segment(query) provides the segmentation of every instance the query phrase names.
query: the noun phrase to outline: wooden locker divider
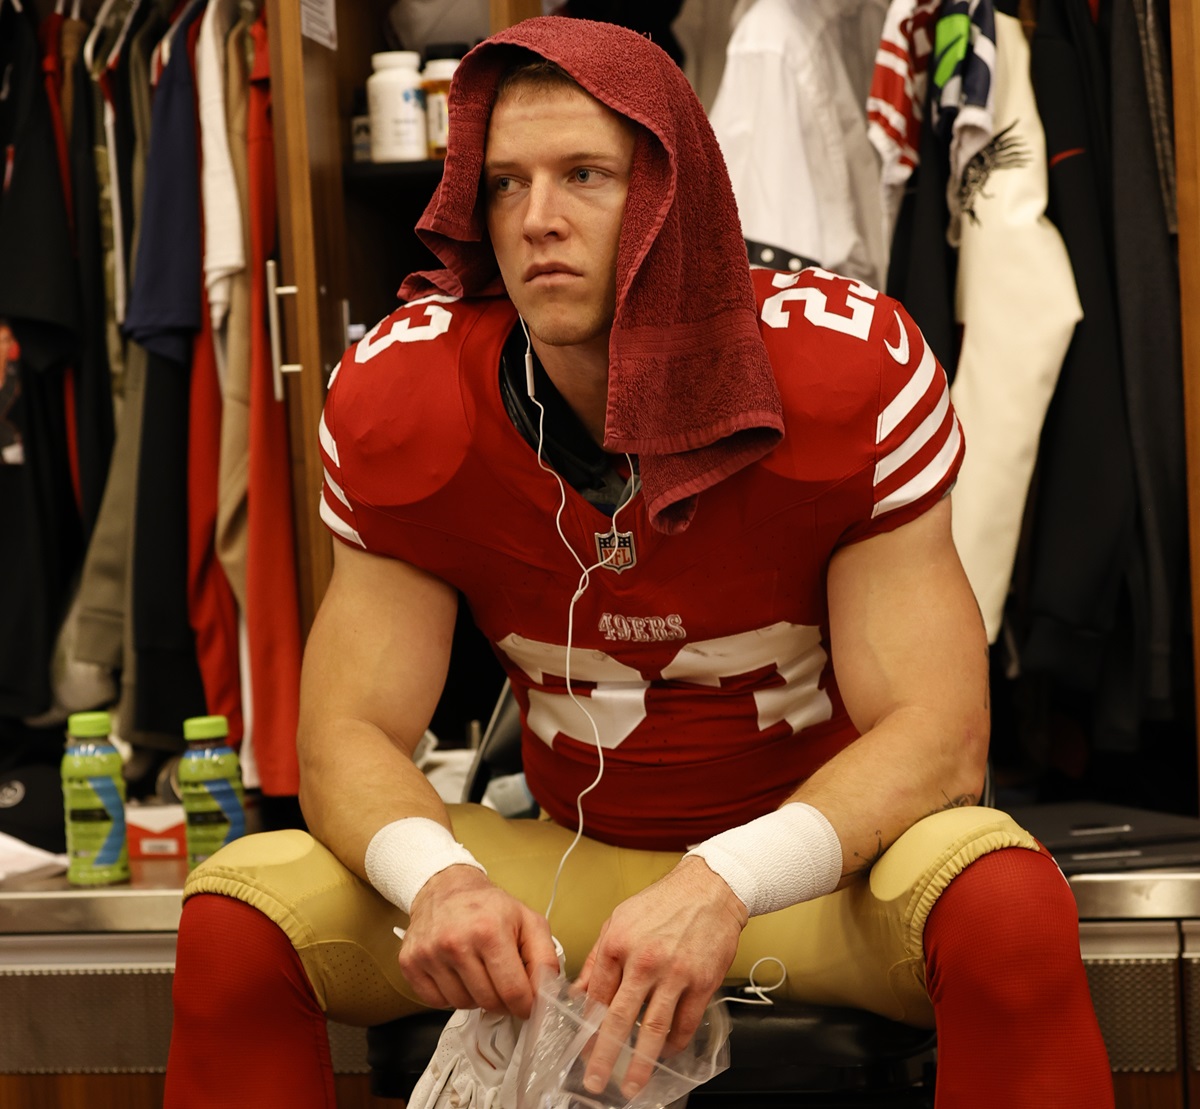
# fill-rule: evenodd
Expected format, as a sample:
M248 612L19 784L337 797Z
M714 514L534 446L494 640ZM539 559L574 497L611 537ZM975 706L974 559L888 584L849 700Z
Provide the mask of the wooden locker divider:
M1191 609L1196 718L1200 723L1200 62L1200 21L1195 0L1170 0L1176 164L1182 358L1190 552Z
M343 350L344 328L341 313L341 291L344 286L344 246L335 215L342 211L342 150L338 134L337 97L333 52L301 35L301 7L289 0L267 0L278 208L279 244L283 283L296 286L296 294L280 305L287 359L301 364L301 372L288 375L285 383L291 430L294 504L302 634L306 635L332 572L332 538L317 516L323 469L317 445L317 432L328 374Z

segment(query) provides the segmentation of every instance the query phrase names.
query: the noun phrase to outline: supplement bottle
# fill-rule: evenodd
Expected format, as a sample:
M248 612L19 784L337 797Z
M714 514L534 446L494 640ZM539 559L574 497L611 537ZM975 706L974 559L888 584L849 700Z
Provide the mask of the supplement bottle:
M61 764L64 801L69 884L79 886L107 885L125 881L130 877L125 815L125 784L122 774L122 758L110 740L111 720L107 712L74 713L68 718L66 748Z
M427 156L425 100L419 70L420 54L410 51L392 51L371 55L374 71L367 81L371 160L375 162L390 162L424 160Z
M452 77L460 61L454 58L440 58L428 60L422 74L422 85L425 95L428 141L428 157L432 159L444 159L446 155L449 124L448 99Z
M178 777L184 811L189 871L224 845L245 834L244 796L238 754L227 744L228 724L225 716L205 716L186 719L182 727L188 748L179 762Z

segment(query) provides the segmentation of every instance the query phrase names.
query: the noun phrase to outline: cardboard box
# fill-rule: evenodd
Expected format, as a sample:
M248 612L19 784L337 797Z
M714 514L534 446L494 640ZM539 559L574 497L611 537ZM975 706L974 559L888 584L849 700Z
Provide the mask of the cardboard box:
M126 806L126 819L129 859L185 858L187 853L184 811L181 804L131 804Z

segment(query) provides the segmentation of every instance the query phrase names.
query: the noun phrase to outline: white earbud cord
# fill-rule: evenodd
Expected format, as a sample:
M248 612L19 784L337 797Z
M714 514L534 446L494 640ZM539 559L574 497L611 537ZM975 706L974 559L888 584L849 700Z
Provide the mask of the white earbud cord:
M571 666L575 604L582 596L589 582L592 571L603 567L615 556L618 515L632 499L635 487L632 458L625 454L631 477L626 492L613 514L610 533L614 544L608 554L590 567L586 566L568 540L562 528L561 518L566 508L566 489L560 475L543 458L545 409L535 396L532 348L528 330L521 318L527 341L525 364L528 395L539 410L537 456L537 462L540 468L554 477L559 487L560 501L555 517L556 530L563 544L581 570L581 577L568 609L565 678L567 693L589 722L598 757L598 769L595 778L576 796L577 831L561 858L553 880L551 894L545 914L548 921L556 901L559 884L566 862L584 835L583 799L599 785L605 771L605 757L598 727L593 716L574 692L571 676ZM769 1006L775 1004L769 994L781 988L787 981L787 970L782 960L773 956L762 956L751 966L747 985L740 990L741 996L727 996L720 999L725 1002ZM781 975L775 983L766 986L755 981L756 972L763 963L775 963Z
M753 1005L774 1005L774 1000L766 995L784 986L787 979L787 970L782 960L773 956L762 956L750 968L747 985L741 988L740 993L747 996L724 996L718 1000L727 1003L737 1003ZM756 972L762 963L775 963L781 972L778 981L771 985L756 984L755 977Z
M564 677L568 696L586 718L591 728L598 758L598 769L595 778L576 796L577 829L573 839L561 858L553 880L551 893L545 916L549 921L557 896L559 882L567 860L582 838L584 825L582 800L599 785L605 771L605 756L598 727L593 716L575 693L572 682L571 669L575 605L585 592L592 572L606 565L617 554L616 533L618 515L632 499L634 486L632 458L625 456L630 469L630 478L626 493L614 512L609 533L614 543L605 557L590 566L585 565L567 538L561 524L567 501L565 485L557 471L545 462L543 455L545 409L535 394L533 386L533 359L531 341L523 319L521 323L527 339L525 362L528 395L539 410L537 456L538 466L554 478L560 490L560 502L555 517L556 530L563 544L581 570L579 582L568 608L565 670Z

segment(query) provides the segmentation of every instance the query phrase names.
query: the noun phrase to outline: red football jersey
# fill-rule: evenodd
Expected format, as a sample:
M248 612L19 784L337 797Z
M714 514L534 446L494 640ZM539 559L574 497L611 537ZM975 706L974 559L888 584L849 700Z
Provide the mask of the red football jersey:
M838 547L899 526L923 512L951 489L964 449L944 374L913 321L897 302L855 281L813 268L794 274L754 271L762 331L781 391L787 434L774 452L702 494L691 526L671 537L650 528L639 492L613 521L568 486L558 534L560 486L512 424L502 402L498 370L502 347L517 318L507 299L467 300L432 295L399 308L345 354L332 380L319 433L326 469L321 515L342 541L422 567L459 589L512 681L524 720L524 764L530 790L555 821L574 827L577 795L595 779L603 747L604 775L583 802L585 833L603 841L633 847L679 849L772 810L812 771L856 737L830 664L825 579L830 557ZM571 647L567 652L569 610L585 567L592 569L571 616Z

